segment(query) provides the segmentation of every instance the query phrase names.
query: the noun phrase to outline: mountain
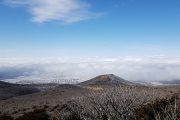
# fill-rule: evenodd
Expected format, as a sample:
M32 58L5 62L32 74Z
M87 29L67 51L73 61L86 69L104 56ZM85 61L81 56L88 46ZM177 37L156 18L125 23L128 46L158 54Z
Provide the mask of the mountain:
M9 83L1 81L0 82L0 100L3 100L14 97L24 95L35 93L40 91L40 90L34 87L26 85L14 84Z
M162 86L166 85L164 86L171 85L180 85L180 80L170 80L166 81L168 80L164 81L145 81L139 80L141 81L133 81L136 83L147 86Z
M138 84L128 81L113 74L104 74L106 75L101 75L87 81L79 83L80 86L103 86L101 85L106 86L114 86L127 85L131 86L134 85L138 85Z
M173 80L169 81L160 81L161 84L166 85L180 85L180 80Z
M145 86L153 86L156 85L150 82L141 80L136 80L138 81L132 81L135 83Z

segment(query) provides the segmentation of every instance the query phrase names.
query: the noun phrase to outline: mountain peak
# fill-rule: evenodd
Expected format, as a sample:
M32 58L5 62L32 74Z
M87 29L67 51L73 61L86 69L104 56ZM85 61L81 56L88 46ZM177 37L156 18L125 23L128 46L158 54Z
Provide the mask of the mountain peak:
M97 86L102 85L111 86L126 85L135 85L137 84L128 81L113 74L103 74L105 75L100 75L94 78L84 82L83 82L78 85L87 86L94 86L99 85Z
M116 76L112 74L106 74L104 75L100 75L96 77L96 79L104 81L110 81L111 80L111 76Z

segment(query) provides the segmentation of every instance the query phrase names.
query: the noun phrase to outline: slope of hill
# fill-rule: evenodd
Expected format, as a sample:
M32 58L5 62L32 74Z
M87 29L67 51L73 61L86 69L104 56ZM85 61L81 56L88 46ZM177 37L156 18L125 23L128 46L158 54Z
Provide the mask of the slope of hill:
M89 90L85 88L79 87L81 86L67 84L63 84L51 89L45 91L32 94L27 95L19 96L5 100L0 101L0 113L4 112L5 113L11 113L15 111L25 109L23 108L28 108L27 111L31 110L35 108L44 108L44 106L49 106L52 108L58 105L58 104L62 104L73 98L79 98L88 94L89 92L90 94L90 90ZM19 111L20 113L24 111Z
M10 98L23 95L35 93L40 91L40 90L31 86L22 85L18 84L13 84L0 81L0 100L4 100Z
M131 86L138 85L138 84L131 82L130 82L126 80L124 80L124 79L112 74L107 74L105 75L101 75L87 81L80 83L78 84L81 86L115 86L126 85Z

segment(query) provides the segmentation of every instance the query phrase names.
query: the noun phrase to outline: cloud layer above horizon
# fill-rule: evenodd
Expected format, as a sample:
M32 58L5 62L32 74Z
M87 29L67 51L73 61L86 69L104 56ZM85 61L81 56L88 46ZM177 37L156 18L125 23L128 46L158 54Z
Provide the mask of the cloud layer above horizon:
M53 21L59 21L65 24L68 24L85 20L97 17L99 13L94 13L90 11L91 5L88 3L82 0L4 0L5 4L8 5L13 6L24 7L32 16L32 21L37 23L41 23Z
M26 58L22 59L0 59L0 78L5 79L6 77L6 81L16 82L21 81L49 82L55 81L59 81L67 79L79 79L79 81L84 81L94 77L98 75L105 74L114 74L123 78L130 81L136 81L140 80L146 82L167 81L176 80L180 80L180 73L179 75L180 67L180 57L172 57L156 56L151 57L128 57L106 58L97 58L99 57L92 58L79 58L75 59L69 58L70 59L52 58L30 59Z

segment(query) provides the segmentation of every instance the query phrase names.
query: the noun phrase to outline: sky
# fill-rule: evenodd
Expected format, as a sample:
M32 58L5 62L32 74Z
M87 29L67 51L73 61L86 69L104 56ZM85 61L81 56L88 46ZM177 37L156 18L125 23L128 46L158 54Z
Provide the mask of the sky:
M180 1L178 0L0 0L0 80L4 80L12 82L24 81L31 81L50 82L55 80L76 79L83 81L94 77L101 74L114 74L131 81L141 81L150 82L180 80L180 55Z
M0 5L0 58L23 57L70 57L74 56L83 57L87 57L100 56L105 57L128 56L162 55L173 56L178 56L180 50L179 46L180 42L180 0L1 0Z

